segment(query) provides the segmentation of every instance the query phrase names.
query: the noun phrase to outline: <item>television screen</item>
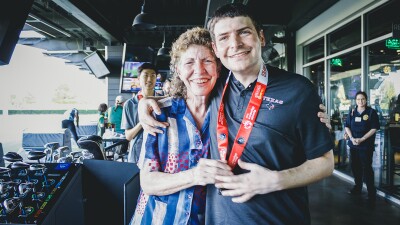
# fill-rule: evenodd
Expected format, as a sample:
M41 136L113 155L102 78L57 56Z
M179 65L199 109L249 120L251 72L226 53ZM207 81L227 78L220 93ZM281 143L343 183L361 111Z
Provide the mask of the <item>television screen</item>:
M101 54L100 52L96 51L84 58L84 61L89 68L92 72L97 78L103 77L111 73L107 66L104 58Z
M135 93L139 91L140 91L140 87L138 75L138 67L144 63L144 62L125 61L123 66L122 77L121 93Z

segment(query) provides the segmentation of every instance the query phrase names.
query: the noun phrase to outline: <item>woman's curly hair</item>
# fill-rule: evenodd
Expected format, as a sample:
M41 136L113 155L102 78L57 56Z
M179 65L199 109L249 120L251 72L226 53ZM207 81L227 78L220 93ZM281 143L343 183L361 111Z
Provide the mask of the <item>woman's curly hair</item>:
M219 60L215 55L212 46L211 42L212 42L210 34L208 30L199 27L195 27L186 31L185 33L181 34L177 40L173 43L172 48L170 53L171 57L170 68L172 76L171 87L171 91L170 95L174 97L181 97L186 99L187 95L187 90L185 85L177 73L176 70L179 64L182 54L186 52L188 48L192 45L200 45L209 48L215 57L217 62L218 74L221 67L221 64Z

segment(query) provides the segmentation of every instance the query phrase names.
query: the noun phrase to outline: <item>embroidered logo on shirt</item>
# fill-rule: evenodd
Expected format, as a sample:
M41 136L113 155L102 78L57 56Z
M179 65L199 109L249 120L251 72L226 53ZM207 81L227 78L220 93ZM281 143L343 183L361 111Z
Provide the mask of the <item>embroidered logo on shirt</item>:
M271 103L267 103L266 105L269 110L271 110L275 108L275 105Z
M283 100L276 99L271 97L267 97L265 96L262 98L264 99L262 100L267 102L266 105L269 110L270 110L274 109L276 104L282 105L284 103Z

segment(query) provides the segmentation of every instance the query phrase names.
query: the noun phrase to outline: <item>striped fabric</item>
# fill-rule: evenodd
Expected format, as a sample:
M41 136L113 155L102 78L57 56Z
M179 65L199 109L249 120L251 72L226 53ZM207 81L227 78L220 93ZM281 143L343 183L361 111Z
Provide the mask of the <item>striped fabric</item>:
M138 165L141 170L154 171L161 171L167 173L178 173L195 167L200 158L206 158L208 154L209 144L209 112L208 112L201 131L197 130L194 120L183 99L178 99L168 98L161 100L163 106L161 115L157 115L157 120L169 122L170 126L164 129L164 134L159 134L155 136L144 133L144 139ZM161 224L165 225L178 224L204 224L204 213L205 207L206 187L200 186L195 186L173 194L165 196L148 196L141 191L135 213L131 221L130 225L156 225Z

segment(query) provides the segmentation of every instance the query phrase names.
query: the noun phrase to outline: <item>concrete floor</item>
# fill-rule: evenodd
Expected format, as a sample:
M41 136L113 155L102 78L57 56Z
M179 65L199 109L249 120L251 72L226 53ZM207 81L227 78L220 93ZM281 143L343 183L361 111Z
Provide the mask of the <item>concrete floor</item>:
M309 194L311 218L311 224L314 225L400 225L400 206L385 199L379 196L377 198L375 205L373 206L367 203L365 199L367 195L365 189L363 192L363 196L359 197L350 196L347 192L354 185L334 175L329 177L309 186Z

